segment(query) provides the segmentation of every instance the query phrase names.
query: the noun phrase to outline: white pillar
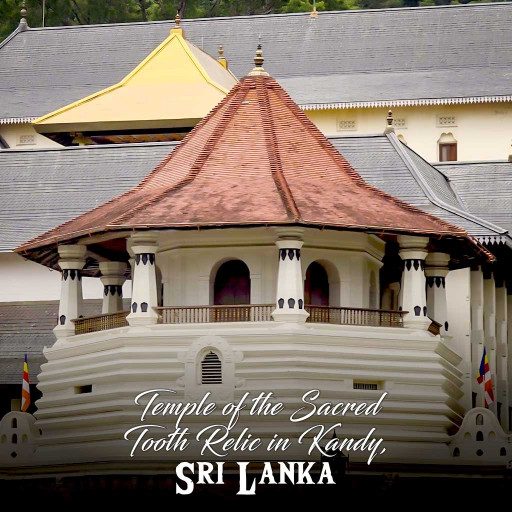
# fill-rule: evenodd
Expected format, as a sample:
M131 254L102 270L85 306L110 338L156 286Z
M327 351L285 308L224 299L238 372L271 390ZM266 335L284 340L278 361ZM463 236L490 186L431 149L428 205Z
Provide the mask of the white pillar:
M59 306L59 311L58 324L53 331L57 339L74 335L75 331L73 320L81 316L82 312L82 280L81 271L85 264L86 247L81 245L63 245L58 247L59 257L59 265L62 271L61 284L61 294Z
M471 373L472 393L476 393L476 399L473 404L477 407L484 407L483 391L482 386L477 383L477 374L483 353L484 341L483 314L483 305L484 301L483 294L483 273L479 266L471 269L471 298L470 302L471 310Z
M425 237L420 237L401 235L398 238L400 249L399 254L404 262L404 269L402 279L402 310L409 312L404 316L404 326L410 328L426 330L430 326L431 322L427 315L426 290L425 291L426 282L424 269L425 267L425 259L428 253L426 249L429 239Z
M123 308L122 301L122 286L126 280L125 273L127 266L125 262L104 261L99 263L99 268L102 275L100 279L104 286L104 290L102 310L102 314L111 314L120 312Z
M286 239L283 237L275 242L279 250L279 260L277 284L276 299L276 308L272 314L273 320L284 322L305 322L309 315L304 308L304 290L303 286L300 250L303 244L302 240L294 239Z
M497 388L497 395L496 399L501 405L500 423L505 431L509 431L508 416L509 401L508 390L508 367L507 327L507 318L508 314L507 309L507 291L503 279L496 279L496 360Z
M499 389L499 383L497 382L496 365L497 361L496 354L496 297L495 282L493 277L493 273L489 270L484 269L483 275L484 309L484 342L489 361L489 363L492 379L495 402L488 408L497 414L497 406L496 402Z
M449 335L449 327L447 311L446 286L446 277L449 271L448 264L450 260L450 255L445 253L437 253L429 253L426 258L426 269L425 271L427 283L427 313L429 318L441 324L441 335Z
M134 255L135 264L133 274L132 272L133 285L131 303L131 311L127 318L129 326L157 324L158 316L154 309L157 305L157 295L156 274L155 255L158 249L156 235L152 233L140 232L131 236L130 240L131 246L130 248Z

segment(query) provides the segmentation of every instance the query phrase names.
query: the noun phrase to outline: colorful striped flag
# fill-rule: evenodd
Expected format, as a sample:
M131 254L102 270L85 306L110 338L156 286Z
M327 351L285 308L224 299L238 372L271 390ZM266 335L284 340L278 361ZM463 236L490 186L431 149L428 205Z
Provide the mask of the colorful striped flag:
M484 348L483 355L477 377L478 384L484 384L484 388L485 406L487 408L494 402L494 398L492 381L489 363L485 347Z
M23 379L22 388L22 398L21 411L26 412L31 402L30 397L30 393L29 378L28 369L27 354L25 354L24 361Z

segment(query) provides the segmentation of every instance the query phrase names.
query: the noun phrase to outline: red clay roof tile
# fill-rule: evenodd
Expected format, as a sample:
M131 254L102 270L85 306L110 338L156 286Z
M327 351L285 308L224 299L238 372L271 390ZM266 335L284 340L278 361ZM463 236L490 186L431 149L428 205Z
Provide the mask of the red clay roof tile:
M235 86L225 99L209 113L169 156L134 189L20 246L19 252L73 239L88 234L127 228L172 228L206 226L253 225L298 223L305 225L352 229L370 229L409 233L465 236L465 231L425 213L367 184L362 179L299 108L275 80L267 76L248 76Z

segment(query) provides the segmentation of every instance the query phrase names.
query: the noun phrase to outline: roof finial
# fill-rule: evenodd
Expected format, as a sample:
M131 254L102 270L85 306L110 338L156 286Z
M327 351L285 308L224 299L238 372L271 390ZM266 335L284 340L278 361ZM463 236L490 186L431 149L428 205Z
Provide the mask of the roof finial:
M171 30L170 32L171 34L176 33L183 35L183 30L181 27L181 19L179 10L178 10L175 17L175 25Z
M318 13L316 9L316 0L313 0L313 10L310 15L311 18L316 18L318 15Z
M228 65L227 61L224 57L224 51L223 46L221 43L218 48L218 62L226 69L228 69Z
M391 108L388 112L387 119L387 123L386 128L383 134L394 133L393 118L393 114L391 110Z
M255 75L264 76L269 76L269 74L268 73L264 71L263 64L264 60L263 55L261 43L259 43L257 47L256 53L254 59L255 66L251 72L250 71L249 76L257 76Z
M18 29L19 31L23 31L27 30L28 26L26 18L27 12L26 6L26 2L27 1L23 0L22 5L22 7L20 11L21 17Z

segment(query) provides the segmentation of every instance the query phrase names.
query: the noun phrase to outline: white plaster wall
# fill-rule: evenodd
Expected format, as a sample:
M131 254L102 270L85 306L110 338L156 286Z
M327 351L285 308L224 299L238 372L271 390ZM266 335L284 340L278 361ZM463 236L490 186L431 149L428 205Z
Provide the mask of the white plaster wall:
M0 256L0 302L27 301L37 301L60 300L61 275L59 272L25 259L17 254L10 252L2 252ZM103 286L98 278L83 277L83 295L85 299L100 299L103 295ZM131 282L126 282L123 288L123 295L128 298L131 294Z
M397 135L402 135L408 145L429 162L438 162L438 147L437 142L443 133L452 133L458 143L458 161L483 160L505 160L511 152L512 103L500 103L498 104L478 104L416 107L397 107L392 109L394 119L406 118L407 128L396 128ZM329 136L336 135L365 134L382 133L386 127L387 108L366 108L361 109L306 111L308 116L324 134ZM340 120L356 120L356 131L338 131L337 126ZM456 116L456 126L438 127L437 116Z

